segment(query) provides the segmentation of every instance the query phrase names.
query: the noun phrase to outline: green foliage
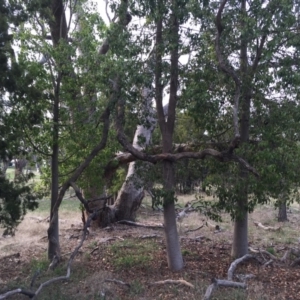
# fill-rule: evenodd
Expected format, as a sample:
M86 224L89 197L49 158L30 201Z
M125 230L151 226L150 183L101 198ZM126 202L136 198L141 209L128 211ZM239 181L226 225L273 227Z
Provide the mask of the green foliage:
M40 195L36 193L33 193L30 187L27 183L32 176L33 175L29 175L23 178L19 178L18 181L12 182L8 180L3 176L0 176L0 226L5 228L5 234L13 234L16 227L21 221L26 213L27 210L33 210L39 206L37 200L39 199Z
M151 191L153 195L152 200L152 206L155 207L167 205L168 203L177 202L178 200L176 196L175 195L175 191L170 190L166 190L162 188L153 188Z

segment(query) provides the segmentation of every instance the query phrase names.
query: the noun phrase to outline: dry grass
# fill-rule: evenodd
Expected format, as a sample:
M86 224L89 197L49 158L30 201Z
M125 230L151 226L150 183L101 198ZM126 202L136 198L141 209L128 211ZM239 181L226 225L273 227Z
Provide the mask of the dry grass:
M201 299L212 277L225 278L228 267L231 261L230 255L230 241L232 237L232 223L229 217L224 214L222 223L218 224L222 230L216 234L214 226L206 226L194 232L185 233L188 230L195 229L208 220L197 212L191 212L178 225L186 268L182 273L176 274L169 272L167 266L163 232L118 225L111 231L97 229L91 232L74 265L71 280L66 283L56 284L48 288L41 294L41 299L105 299L102 295L106 294L106 299ZM48 222L39 220L44 219L48 216L49 202L43 200L38 211L28 213L18 229L14 237L0 238L0 258L17 252L21 254L20 263L12 259L6 269L13 271L2 276L0 270L0 288L11 282L28 285L35 269L48 267L45 256L47 245L46 233L48 226ZM282 255L278 249L285 246L298 245L300 220L299 205L293 205L289 217L290 222L284 223L280 231L270 232L256 227L253 222L259 222L269 226L278 226L276 219L276 212L271 204L260 206L249 217L249 242L251 246L267 249L273 249L277 255ZM64 200L60 212L60 225L62 252L65 263L77 240L69 238L81 225L81 215L78 209L78 202L73 200ZM285 299L285 291L271 294L265 290L272 282L265 284L262 279L250 281L247 291L242 291L231 289L219 289L214 295L213 299L222 299L274 300ZM162 223L163 219L161 211L152 211L150 198L146 198L138 215L138 221L145 222ZM148 282L169 279L182 279L192 282L195 286L195 290L191 291L186 287L176 286L148 287ZM131 283L130 289L119 286L113 283L104 282L107 277L121 280ZM182 207L186 203L196 198L192 195L178 197L178 204ZM109 236L122 237L124 241L117 240L103 244L99 243L100 239ZM139 236L154 233L158 235L157 239L144 241L138 240ZM256 268L250 267L239 272L255 272ZM39 278L39 282L55 274L46 274ZM57 272L64 273L65 269L64 263ZM193 238L201 236L201 242L196 242ZM211 225L216 225L214 221L209 221ZM269 275L267 268L264 277ZM99 248L91 254L95 247Z

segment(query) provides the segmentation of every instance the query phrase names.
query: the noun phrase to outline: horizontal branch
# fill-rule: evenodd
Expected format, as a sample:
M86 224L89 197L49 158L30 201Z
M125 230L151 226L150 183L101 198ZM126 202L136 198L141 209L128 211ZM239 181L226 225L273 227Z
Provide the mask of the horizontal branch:
M154 164L166 160L170 161L175 162L182 159L204 159L209 156L221 162L228 162L233 161L237 162L257 177L259 177L258 172L243 159L236 155L230 152L225 151L221 152L217 150L211 149L205 149L198 152L192 152L170 153L163 153L151 155L148 155L136 150L137 151L144 154L142 157L142 155L136 156L134 154L128 153L121 154L109 162L105 169L105 176L107 176L121 165L129 163L137 160L141 160L150 162Z

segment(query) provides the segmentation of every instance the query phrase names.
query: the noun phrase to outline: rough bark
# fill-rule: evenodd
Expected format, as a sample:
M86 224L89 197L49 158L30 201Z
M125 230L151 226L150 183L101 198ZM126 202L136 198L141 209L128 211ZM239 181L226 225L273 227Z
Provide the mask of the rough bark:
M287 212L287 195L283 193L280 195L281 199L279 199L278 214L278 222L286 222L288 221Z

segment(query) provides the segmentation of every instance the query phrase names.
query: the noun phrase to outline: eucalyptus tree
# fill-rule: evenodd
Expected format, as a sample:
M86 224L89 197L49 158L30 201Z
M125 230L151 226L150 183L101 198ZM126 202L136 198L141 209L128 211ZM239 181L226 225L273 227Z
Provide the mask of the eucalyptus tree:
M50 223L48 231L49 244L48 249L48 256L50 260L59 260L60 256L58 213L59 206L67 189L72 185L76 189L75 182L80 179L83 187L89 187L90 173L96 169L90 164L105 146L108 139L113 142L109 151L98 157L98 161L105 161L111 151L116 151L113 147L114 143L109 135L109 117L113 107L114 98L110 95L110 76L115 77L115 69L107 70L114 58L110 56L103 56L108 52L107 29L103 21L94 8L85 1L68 2L67 6L63 1L48 1L44 2L30 3L25 7L31 12L33 4L38 9L38 13L32 15L19 34L21 49L18 60L24 65L24 76L30 75L31 80L28 84L35 87L39 92L39 99L35 103L29 102L33 99L26 99L31 105L29 110L21 106L18 111L24 111L24 120L30 114L32 108L38 121L32 127L28 126L28 122L24 122L23 129L27 141L32 147L36 153L46 160L50 158L49 179L51 186L51 200ZM69 13L69 20L66 19L66 9ZM102 174L97 170L99 178ZM85 199L81 200L86 205Z
M252 211L257 203L263 203L269 200L271 195L278 196L279 190L273 186L279 182L278 176L282 178L281 182L290 182L285 185L288 191L291 182L298 183L291 168L286 168L286 172L279 172L280 152L288 153L290 149L287 145L287 122L292 127L297 125L296 118L291 122L286 119L285 115L288 111L285 103L291 101L297 104L298 100L295 93L287 86L283 87L283 81L276 75L279 67L278 62L293 56L294 51L286 51L290 46L290 41L297 36L297 26L294 11L296 4L292 1L269 1L265 3L257 1L229 1L225 0L220 3L211 2L204 7L194 11L194 17L200 23L204 15L208 16L202 26L206 29L206 33L195 37L193 44L199 48L198 52L193 61L192 73L187 79L187 87L185 93L187 104L196 97L200 98L189 107L190 114L199 120L195 120L202 126L207 129L207 136L219 144L220 150L230 146L233 151L244 158L260 173L260 179L256 180L245 167L232 164L227 166L218 164L214 161L209 165L210 175L206 181L213 186L218 197L217 207L229 212L234 220L234 233L232 251L232 256L239 257L247 253L248 249L248 212ZM272 126L269 121L275 117L274 107L283 114ZM291 163L291 156L285 155L286 161L286 166ZM208 108L203 110L203 114L198 114L201 108ZM296 151L295 156L297 162L299 157Z

